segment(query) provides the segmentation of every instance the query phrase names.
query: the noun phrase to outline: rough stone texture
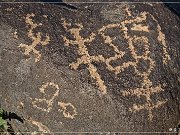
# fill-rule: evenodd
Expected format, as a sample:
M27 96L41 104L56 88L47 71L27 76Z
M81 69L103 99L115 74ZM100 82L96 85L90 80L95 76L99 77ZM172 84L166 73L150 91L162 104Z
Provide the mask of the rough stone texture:
M163 4L139 3L72 3L70 4L78 9L72 9L65 6L50 4L44 4L0 3L0 88L1 106L6 110L17 114L25 119L23 124L14 119L10 122L15 132L33 132L30 134L38 134L35 132L46 132L52 134L55 132L169 132L169 128L176 128L180 121L180 84L180 45L180 22L179 18L170 12Z

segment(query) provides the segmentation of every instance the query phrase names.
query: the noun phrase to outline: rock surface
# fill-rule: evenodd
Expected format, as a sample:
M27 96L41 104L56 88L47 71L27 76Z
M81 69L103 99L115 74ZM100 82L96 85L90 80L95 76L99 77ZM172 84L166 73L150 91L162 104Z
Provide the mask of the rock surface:
M56 132L74 132L84 134L84 132L91 132L95 133L106 132L168 132L177 127L180 121L180 51L180 26L180 21L178 17L170 12L162 3L93 3L93 1L88 3L80 3L69 3L73 8L65 6L53 4L35 3L0 3L0 88L1 106L6 110L15 113L25 119L23 124L16 120L12 120L10 123L15 132L37 134L37 132L41 132L53 134Z

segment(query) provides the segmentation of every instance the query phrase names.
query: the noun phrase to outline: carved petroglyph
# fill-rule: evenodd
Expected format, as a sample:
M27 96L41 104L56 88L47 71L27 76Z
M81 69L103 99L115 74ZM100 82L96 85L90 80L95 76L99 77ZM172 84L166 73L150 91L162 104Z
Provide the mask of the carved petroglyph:
M46 91L48 87L52 87L56 89L55 93L53 95L50 99L46 99L45 97L41 99L39 99L35 98L35 99L32 103L34 107L38 109L46 112L50 112L50 111L52 108L54 99L56 98L54 97L57 97L59 93L59 86L51 82L49 82L47 83L41 86L43 87L39 88L40 92L44 94L44 95L48 95L44 92ZM43 108L38 106L38 104L41 104L39 103L43 103L47 104L47 108Z
M54 102L56 97L59 95L59 90L60 92L59 86L56 84L51 82L47 82L47 83L42 85L39 89L42 94L43 92L44 97L40 99L36 98L34 100L32 103L33 107L34 107L42 111L46 112L50 112L53 108L53 104L55 104ZM58 111L63 112L64 117L72 119L74 119L77 114L77 109L70 103L58 102L58 104L60 108L59 110L58 108ZM48 91L48 88L54 88L56 90L53 95L52 95L50 99L47 99L47 98L49 94L46 94L46 91ZM68 112L68 111L67 107L68 108L71 107L73 109L72 112ZM42 107L43 103L47 106L46 107ZM50 93L52 93L51 91Z
M63 112L64 117L74 119L77 114L76 108L70 103L58 102L58 106L59 105L61 109L60 109L57 111ZM72 111L69 111L68 108L69 107L73 108L72 109Z
M148 38L144 36L137 36L139 37L135 36L137 35L131 36L128 35L128 31L126 25L132 23L136 22L138 23L142 22L146 20L148 14L146 12L142 12L144 13L141 13L141 17L136 18L131 20L121 22L123 28L124 37L128 40L129 48L133 57L136 60L133 64L133 68L134 67L136 73L143 78L142 81L142 86L133 90L128 91L124 91L122 92L124 96L134 96L134 95L140 98L140 96L141 96L145 97L146 101L147 102L143 105L139 105L135 104L133 105L133 109L129 109L132 111L139 111L143 109L147 109L148 111L149 118L151 121L153 117L152 113L152 110L161 106L167 102L165 101L158 101L157 103L153 104L151 100L151 95L156 94L154 93L159 93L164 90L161 87L161 85L155 87L153 86L151 81L149 78L149 76L152 71L155 67L156 66L155 62L150 56L150 48L149 50L150 44ZM144 44L145 51L143 55L142 56L138 56L135 50L133 43L138 42L136 41L140 40L145 43ZM148 60L149 62L149 69L145 72L141 73L143 72L138 71L137 66L139 59ZM143 31L145 32L149 32L148 27L143 26L143 27L140 28L140 24L139 23L138 29ZM157 30L159 33L159 28L157 25ZM164 44L162 44L164 48L164 45L167 46ZM165 53L166 55L166 51L162 53ZM135 29L130 29L133 30L137 30Z
M82 30L83 26L82 24L75 24L79 27L77 28L68 29L68 26L71 26L71 24L66 22L64 19L63 24L64 28L74 36L75 40L76 41L70 40L67 37L63 37L63 39L65 43L66 46L75 45L77 45L79 50L78 49L78 53L82 57L77 59L77 62L74 62L70 64L70 65L72 69L76 69L78 68L80 64L84 64L88 65L88 69L90 74L93 79L95 79L99 88L102 92L104 95L107 92L106 87L104 84L104 82L101 78L101 77L98 73L96 68L92 63L92 61L99 61L99 59L103 57L99 56L90 56L85 44L85 43L89 43L93 41L95 36L95 34L93 33L87 38L84 39L84 38L80 36L80 31Z
M125 8L124 10L126 11L127 15L128 16L132 16L132 14L130 10L129 11L129 7L126 3L125 6L124 4Z
M32 124L36 126L37 128L38 126L38 131L35 131L30 134L33 135L40 134L43 135L49 133L54 134L50 132L49 128L40 122L36 121L31 118L30 117L27 121Z
M130 29L136 31L140 31L149 32L148 26L144 26L141 24L133 24L133 27Z
M133 90L121 92L123 93L123 96L137 96L139 99L141 96L145 97L146 101L143 105L135 104L134 103L132 108L130 108L131 113L132 112L137 112L141 110L146 109L148 112L149 121L150 120L154 119L153 118L152 110L156 108L159 108L160 107L167 102L167 100L161 101L157 101L157 103L152 103L151 99L151 95L158 93L162 91L163 91L163 90L160 85L156 87L154 87L148 83L147 83L143 89L143 87L141 88L137 88Z
M164 53L163 62L164 64L168 64L166 63L171 60L169 53L167 51L167 47L165 39L165 34L161 31L161 27L158 22L154 17L154 16L151 15L151 16L153 19L157 24L158 39L158 40L163 46L163 55Z
M66 31L70 33L74 37L74 41L69 39L65 36L62 36L66 46L75 45L78 47L78 54L82 57L77 58L76 62L74 62L69 65L71 68L76 70L81 64L85 64L88 66L87 68L92 78L96 80L96 84L99 88L103 95L107 93L107 87L102 79L101 75L97 71L97 67L92 64L94 62L105 63L107 67L106 68L116 74L116 75L121 73L129 67L133 67L136 74L142 78L141 87L124 91L123 90L122 95L127 96L136 96L139 98L141 96L145 97L146 101L143 105L134 104L130 111L136 112L144 109L148 110L148 116L151 121L153 117L152 112L153 109L158 108L167 102L167 100L161 101L157 101L157 103L152 103L151 98L152 94L157 94L164 91L160 84L157 86L153 86L152 82L149 77L152 72L156 66L156 61L150 57L151 50L150 52L150 43L148 37L144 35L140 36L135 34L129 34L129 31L137 31L141 32L150 33L149 25L148 27L147 22L147 17L149 17L156 22L157 26L156 30L158 34L157 40L161 45L163 51L163 55L162 60L165 65L170 60L170 56L167 51L167 46L165 40L165 36L162 32L157 20L151 14L147 12L143 12L135 17L131 17L131 19L127 19L118 23L113 24L109 24L101 28L95 32L92 32L88 37L84 38L79 34L83 29L83 25L79 23L75 24L75 28L72 27L72 24L68 23L64 18L62 24ZM114 38L111 37L105 32L110 29L113 29L116 28L123 34L123 38L127 41L127 48L129 49L130 53L135 60L122 63L117 66L113 67L110 63L115 60L122 59L125 54L125 52L118 49L117 45L114 44ZM100 35L103 39L105 44L112 48L115 53L115 55L108 58L105 58L101 55L94 56L90 55L87 46L95 40L97 35ZM138 71L138 64L141 59L149 63L148 69L145 71ZM144 52L140 56L137 52L137 47L134 46L139 42L143 43ZM130 17L132 15L129 13Z
M33 22L32 17L33 17L36 15L32 13L33 14L27 14L25 20L26 24L31 28L29 29L27 34L30 39L32 40L32 44L30 45L25 44L21 43L18 47L25 49L25 50L24 54L26 55L30 55L30 54L32 51L35 55L35 62L38 62L40 60L41 56L40 51L36 50L36 48L34 48L38 45L40 45L44 46L48 44L49 44L50 38L48 35L49 34L46 34L45 39L46 40L42 40L42 34L41 32L33 33L33 30L39 26L43 25L41 23L37 24Z
M139 111L145 109L149 112L148 113L149 120L152 120L153 118L152 110L160 107L168 101L166 100L164 101L159 101L155 104L154 104L150 101L146 102L145 104L141 105L134 104L132 109L129 110L132 112L133 112L136 111L134 112Z

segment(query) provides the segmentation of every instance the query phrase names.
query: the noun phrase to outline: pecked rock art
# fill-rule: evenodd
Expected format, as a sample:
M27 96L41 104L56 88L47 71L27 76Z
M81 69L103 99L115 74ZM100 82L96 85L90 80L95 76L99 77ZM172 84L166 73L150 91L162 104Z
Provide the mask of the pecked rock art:
M57 98L60 92L60 89L58 85L52 82L48 82L44 84L39 88L39 91L44 94L43 95L44 97L42 99L36 98L32 102L33 107L36 108L41 111L49 113L52 110L55 103L54 103L56 96ZM70 103L68 103L62 102L61 101L57 103L59 106L58 112L62 112L63 116L66 118L74 119L77 114L77 109ZM49 96L48 92L46 95L46 91L50 90L48 89L50 88L54 88L56 90L52 95L51 97L47 97ZM68 108L70 107L72 111L70 112ZM29 99L33 100L32 98Z
M44 92L48 90L48 87L52 87L56 89L55 93L53 95L50 99L46 99L45 97L41 99L39 99L35 98L35 99L32 103L33 107L34 107L42 111L48 112L52 109L54 100L56 96L57 97L59 94L59 87L58 85L51 82L47 82L49 83L43 84L41 88L39 88L40 92L43 93L44 96L47 96L46 92ZM43 101L46 105L47 103L47 108L42 108L37 104L43 103Z
M25 50L24 54L26 55L30 55L31 52L34 53L35 57L35 62L38 62L40 60L41 56L40 52L38 50L37 51L35 47L38 45L47 46L45 45L49 44L50 40L50 38L46 32L46 35L44 40L42 40L42 33L40 32L35 33L33 32L34 30L35 29L40 26L42 25L42 23L36 24L38 23L34 23L32 18L36 15L32 13L33 14L27 14L25 18L25 21L28 27L30 27L30 29L29 29L27 34L30 39L32 40L32 44L30 45L25 44L21 43L18 47L19 47Z
M148 13L144 12L139 15L141 16L134 19L122 22L121 22L123 29L124 34L126 39L127 39L129 44L129 48L133 57L135 60L135 62L127 64L129 66L133 66L136 73L142 77L142 84L141 88L139 88L132 90L128 91L124 91L122 92L124 96L131 96L135 95L139 97L141 96L145 96L147 103L146 103L143 105L138 105L134 104L133 107L134 108L129 110L134 111L139 111L143 109L147 109L149 114L149 118L151 121L153 117L152 113L152 110L161 106L165 103L166 103L166 99L165 101L158 101L157 104L153 104L150 98L151 95L155 93L159 93L159 92L163 91L160 84L158 85L160 86L153 87L152 84L151 79L150 81L149 77L152 71L156 65L155 61L151 58L149 56L150 50L149 48L150 44L147 37L144 36L138 37L136 35L132 37L128 35L128 30L126 26L127 24L132 23L133 23L133 28L132 26L131 30L140 31L149 32L148 27L149 26L142 26L142 24L135 25L137 24L134 23L140 23L146 20ZM161 28L158 23L152 15L150 13L150 15L157 23L157 32L159 33L158 36L158 41L161 42L164 56L162 57L163 59L163 63L166 64L170 59L170 57L168 53L167 52L167 46L165 42L165 35L162 33ZM136 52L136 50L134 50L133 42L136 42L140 40L144 43L145 52L142 56L138 56ZM138 71L137 67L138 61L141 59L148 60L149 62L149 68L146 72L142 72Z
M100 91L102 91L103 94L105 94L107 93L107 89L105 85L104 86L104 81L102 80L100 75L97 73L97 69L96 68L92 63L93 60L98 60L99 58L94 56L94 57L89 55L88 51L85 45L85 43L89 43L93 41L95 34L93 33L87 38L86 39L82 38L79 34L80 30L83 28L82 24L75 24L80 28L73 28L69 30L68 30L67 26L71 24L68 24L64 19L63 27L67 30L74 36L75 40L75 41L67 39L66 37L63 37L64 42L65 40L65 45L69 46L72 45L77 45L79 50L78 51L79 55L83 57L77 59L77 62L73 63L70 64L71 68L73 69L77 69L80 64L86 64L88 65L88 69L92 78L95 79L99 87Z
M179 95L178 91L179 87L177 81L179 55L178 50L178 33L179 29L176 25L177 21L169 13L166 21L163 12L168 13L161 4L142 4L137 8L138 4L109 4L73 3L78 10L72 10L53 4L20 4L8 5L2 4L0 10L0 14L2 21L5 25L0 25L0 62L0 96L6 100L2 102L4 106L26 118L30 118L27 125L13 124L17 132L22 131L22 133L29 131L33 134L50 134L60 131L70 133L73 131L78 133L85 132L117 131L132 132L160 132L169 131L170 128L176 127L179 116ZM31 57L24 62L23 56L26 55ZM175 26L168 26L172 23ZM4 10L9 8L14 10ZM6 25L13 26L8 28ZM42 46L43 50L39 50Z
M31 135L34 135L39 134L44 135L48 133L52 135L53 135L53 134L48 127L43 124L40 122L36 121L31 118L30 118L28 119L27 120L27 121L38 128L38 132L34 131L35 132L31 132Z
M70 103L58 102L58 105L62 108L57 111L63 112L64 117L74 119L77 114L77 111L75 107ZM67 108L70 107L72 108L72 112L69 112Z
M147 109L149 118L151 121L153 117L152 112L153 109L161 107L162 105L166 103L167 99L162 101L158 101L157 103L153 104L150 97L155 93L158 93L164 91L160 84L157 86L153 86L151 80L148 78L156 65L156 61L151 58L150 55L151 52L150 49L151 44L146 36L133 35L129 35L128 30L149 33L149 26L145 24L147 17L151 17L151 19L155 21L157 26L156 31L158 34L157 40L161 43L161 47L163 51L162 61L166 65L171 59L169 53L168 55L167 46L165 40L165 36L161 30L161 28L157 21L150 13L146 12L142 12L137 16L131 19L127 19L118 23L113 24L109 24L90 34L88 37L84 38L80 35L80 31L83 29L83 25L80 23L76 23L76 28L70 28L72 23L68 23L64 18L62 24L66 31L73 35L74 40L69 40L66 36L62 36L66 46L74 45L78 46L78 54L82 57L77 58L76 62L71 63L69 66L73 69L77 70L78 67L82 64L88 65L87 68L92 78L96 80L96 84L101 92L103 94L107 94L107 87L104 82L104 81L101 77L100 73L98 73L96 66L93 65L93 62L105 63L107 69L117 75L122 73L126 68L133 67L135 73L140 76L142 80L141 87L124 91L122 93L123 96L135 96L139 97L142 96L146 98L146 102L144 105L140 105L134 104L130 111L137 112L143 109ZM130 51L130 55L133 57L134 61L125 62L120 65L113 67L110 63L119 59L122 59L126 52L120 50L113 42L113 40L110 36L105 34L105 30L115 28L123 33L123 37L127 42L127 47ZM115 53L115 55L111 57L107 58L103 57L102 55L98 55L94 56L90 55L88 51L87 46L91 46L92 41L96 39L96 35L101 35L103 39L105 44L111 47ZM149 68L145 71L139 71L137 67L140 60L148 61ZM139 55L138 56L137 51L135 48L134 43L137 43L140 42L143 44L144 50L143 54ZM128 29L127 25L132 25L132 27ZM126 9L128 12L129 17L130 15L130 11Z

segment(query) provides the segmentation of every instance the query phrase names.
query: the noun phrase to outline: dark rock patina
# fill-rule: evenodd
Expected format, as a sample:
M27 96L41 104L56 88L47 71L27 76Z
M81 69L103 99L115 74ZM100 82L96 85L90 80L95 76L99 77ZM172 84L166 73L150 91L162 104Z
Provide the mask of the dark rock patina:
M10 123L15 132L33 132L30 134L36 134L36 132L45 132L53 134L53 132L86 132L133 132L162 132L166 132L177 127L180 121L180 75L180 45L180 21L178 17L170 12L162 3L96 3L67 3L72 6L38 3L0 3L0 88L1 106L6 110L15 113L24 118L24 124L14 119Z

